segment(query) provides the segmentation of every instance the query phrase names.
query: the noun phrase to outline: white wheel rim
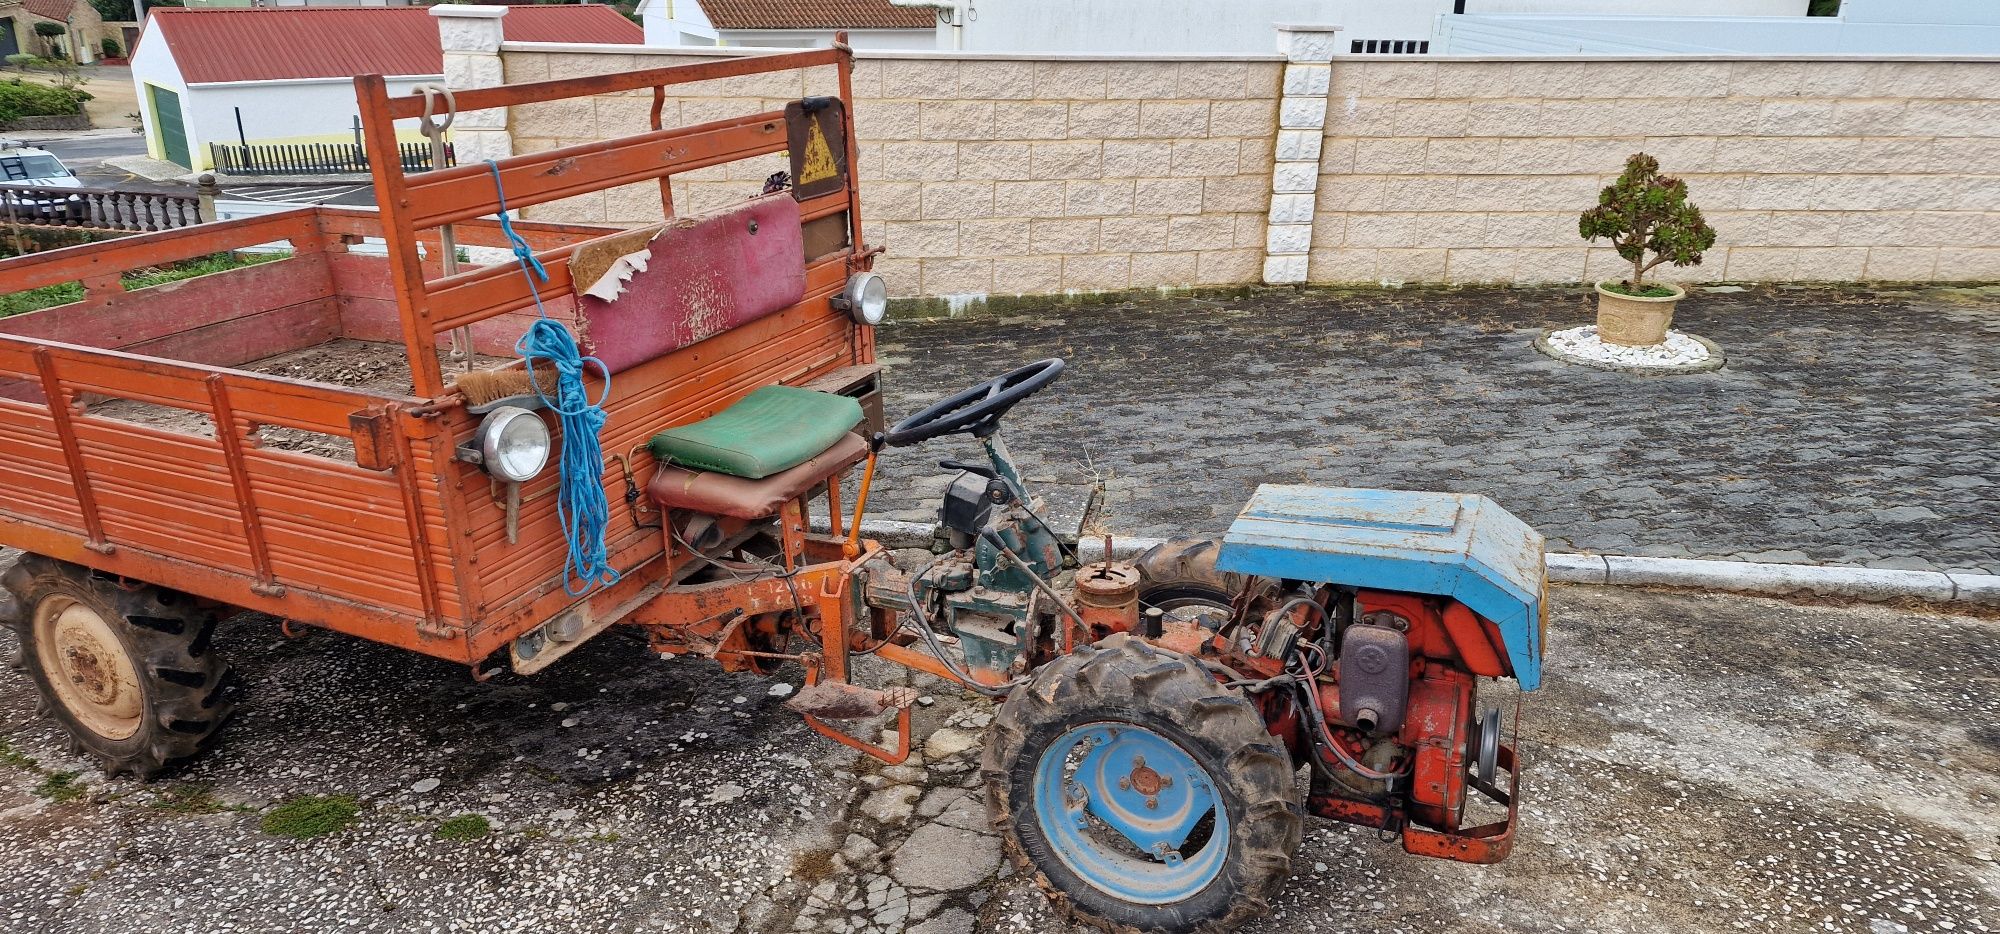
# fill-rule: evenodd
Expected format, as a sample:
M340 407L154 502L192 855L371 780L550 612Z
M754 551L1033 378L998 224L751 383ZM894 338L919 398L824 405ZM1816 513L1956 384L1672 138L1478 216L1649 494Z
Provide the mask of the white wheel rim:
M143 708L143 693L136 669L109 623L90 607L69 596L55 595L44 600L35 613L35 640L39 663L60 703L83 727L108 740L123 740L138 732Z

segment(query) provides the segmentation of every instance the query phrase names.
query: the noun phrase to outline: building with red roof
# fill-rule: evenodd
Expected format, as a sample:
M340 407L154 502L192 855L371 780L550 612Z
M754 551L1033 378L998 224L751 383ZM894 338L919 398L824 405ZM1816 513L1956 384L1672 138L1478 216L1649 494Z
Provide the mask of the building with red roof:
M210 145L355 145L359 113L352 81L358 75L385 75L391 95L409 93L418 85L442 83L443 60L436 19L423 7L322 7L199 9L155 7L130 60L151 156L199 171L216 165ZM642 44L643 29L607 5L510 6L500 21L507 41ZM398 134L410 142L422 141L413 121Z
M0 57L22 53L44 55L54 52L79 64L97 61L102 52L101 41L108 36L123 46L117 30L106 26L97 10L85 0L0 0ZM64 29L63 34L53 37L37 36L33 30L36 23L60 24Z
M889 0L641 0L636 12L644 19L647 44L677 46L819 47L830 45L834 31L848 31L852 46L862 49L937 49L937 11L927 8L896 5Z

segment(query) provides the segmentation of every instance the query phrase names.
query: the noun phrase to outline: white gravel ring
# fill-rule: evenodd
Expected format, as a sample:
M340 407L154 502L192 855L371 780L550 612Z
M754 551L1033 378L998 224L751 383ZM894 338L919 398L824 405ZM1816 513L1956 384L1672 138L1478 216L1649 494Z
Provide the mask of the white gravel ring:
M1560 361L1596 368L1638 373L1670 374L1707 372L1721 367L1725 360L1720 348L1706 338L1671 329L1662 344L1644 347L1633 347L1605 342L1598 337L1596 324L1557 330L1544 330L1533 343L1537 350Z

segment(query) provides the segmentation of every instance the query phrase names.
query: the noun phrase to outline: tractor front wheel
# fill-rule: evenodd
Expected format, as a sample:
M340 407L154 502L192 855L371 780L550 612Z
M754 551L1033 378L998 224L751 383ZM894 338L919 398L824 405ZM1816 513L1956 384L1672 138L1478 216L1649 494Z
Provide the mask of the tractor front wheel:
M16 604L11 623L22 648L16 664L28 671L41 695L40 711L56 719L70 734L74 749L96 757L110 776L125 773L150 780L170 763L202 752L230 713L231 703L223 696L230 669L209 646L215 616L184 595L147 585L126 586L80 567L37 555L26 555L0 578Z
M1017 865L1074 919L1113 932L1222 931L1263 913L1289 874L1291 857L1300 841L1303 814L1288 753L1268 732L1255 707L1237 691L1225 687L1193 660L1121 633L1048 664L1001 705L987 739L983 764L990 813Z

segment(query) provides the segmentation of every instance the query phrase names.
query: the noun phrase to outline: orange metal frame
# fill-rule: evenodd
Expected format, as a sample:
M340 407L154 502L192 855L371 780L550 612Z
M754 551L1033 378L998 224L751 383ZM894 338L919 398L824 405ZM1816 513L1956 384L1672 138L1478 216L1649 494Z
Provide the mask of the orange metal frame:
M616 507L605 540L625 582L577 601L562 590L564 543L554 508L555 470L523 485L517 539L509 543L503 505L485 474L453 457L479 424L445 382L437 335L471 325L482 350L510 347L535 311L529 284L511 263L441 275L439 226L450 224L460 245L505 245L493 219L500 196L486 163L405 176L392 159L373 167L379 213L320 207L58 250L0 262L0 289L11 291L80 280L84 301L0 321L0 545L473 665L531 628L568 611L606 618L626 613L657 591L668 548L658 530ZM846 189L800 203L805 221L845 214L846 245L807 263L807 296L795 306L617 374L602 436L608 497L619 503L629 477L643 489L652 459L625 455L662 428L708 416L764 384L807 382L874 362L873 334L830 306L851 273L866 269L851 119ZM665 213L672 215L671 175L787 149L782 110L688 127L647 129L635 135L497 161L510 210L647 180L658 181ZM832 67L851 115L851 51L836 48L459 92L456 106L468 111L651 88L657 105L676 84L800 68ZM406 396L233 370L244 363L340 337L397 341L405 347L414 391ZM290 242L292 257L134 293L119 285L123 271L277 241ZM538 288L552 315L568 313L568 258L579 244L618 232L614 228L517 222L551 276ZM422 114L422 97L389 98L381 76L355 78L367 146L394 152L394 121ZM200 414L214 424L212 438L103 416L86 403L123 398ZM261 447L261 425L352 439L352 462ZM350 249L379 236L386 260ZM837 541L827 561L844 564Z

